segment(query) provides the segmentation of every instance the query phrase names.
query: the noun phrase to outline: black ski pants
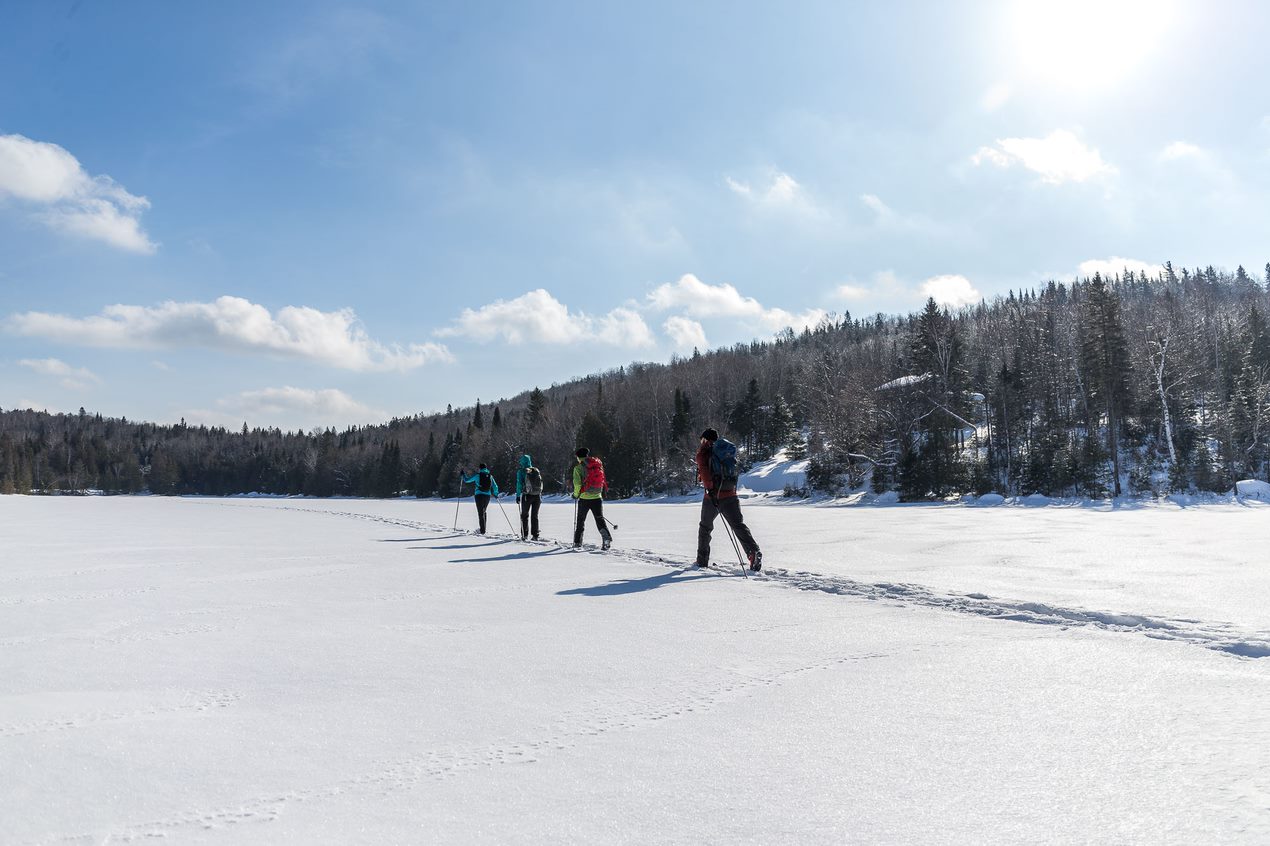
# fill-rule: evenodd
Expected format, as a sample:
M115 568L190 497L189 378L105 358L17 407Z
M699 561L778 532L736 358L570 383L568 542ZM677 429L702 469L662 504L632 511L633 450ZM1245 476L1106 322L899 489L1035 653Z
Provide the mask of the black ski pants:
M586 518L589 513L594 515L594 521L602 538L607 541L611 541L611 535L608 529L603 516L603 500L599 498L591 499L579 498L578 501L574 537L574 544L578 545L582 543L583 532Z
M539 538L539 512L541 504L541 495L535 494L522 494L520 498L520 516L522 539L529 536L535 539Z
M476 507L478 515L479 527L479 531L482 535L486 533L487 519L487 509L491 498L490 494L477 493L474 497Z
M716 517L722 515L732 530L747 556L751 554L759 548L752 535L742 518L739 499L735 497L720 498L716 500L706 496L702 504L699 528L696 563L700 565L708 564L710 555L711 537Z

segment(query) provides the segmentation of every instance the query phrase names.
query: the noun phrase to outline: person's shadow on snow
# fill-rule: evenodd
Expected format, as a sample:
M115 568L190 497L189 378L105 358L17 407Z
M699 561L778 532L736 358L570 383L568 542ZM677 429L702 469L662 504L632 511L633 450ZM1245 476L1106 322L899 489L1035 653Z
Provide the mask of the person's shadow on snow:
M539 552L522 552L510 553L503 555L464 559L451 559L448 563L482 563L537 558L552 555L569 554L569 549L552 549ZM443 547L431 547L436 550Z
M679 570L639 579L622 579L602 585L558 591L557 596L614 596L646 591L674 584L679 584L706 579L722 577L723 574L697 571Z
M430 546L410 547L410 549L448 550L469 550L475 547L491 546L509 543L509 539L492 539L472 543L462 544L454 544L434 546Z

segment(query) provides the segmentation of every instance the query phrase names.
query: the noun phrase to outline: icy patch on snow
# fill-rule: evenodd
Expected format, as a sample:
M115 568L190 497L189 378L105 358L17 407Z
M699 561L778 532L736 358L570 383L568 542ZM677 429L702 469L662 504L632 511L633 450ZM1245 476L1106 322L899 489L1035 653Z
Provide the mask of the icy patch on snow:
M1236 483L1236 495L1241 498L1247 498L1270 502L1270 483L1259 480L1241 480Z
M792 460L788 459L783 449L770 459L755 465L747 472L741 475L738 482L738 488L760 493L783 492L786 487L805 488L808 459Z

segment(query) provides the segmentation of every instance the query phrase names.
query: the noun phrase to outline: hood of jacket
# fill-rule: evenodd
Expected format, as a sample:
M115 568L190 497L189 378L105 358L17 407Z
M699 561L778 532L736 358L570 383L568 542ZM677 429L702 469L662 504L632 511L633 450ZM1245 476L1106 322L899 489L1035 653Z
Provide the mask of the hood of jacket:
M529 454L524 454L520 459L520 466L522 469L526 469L532 466L532 460Z

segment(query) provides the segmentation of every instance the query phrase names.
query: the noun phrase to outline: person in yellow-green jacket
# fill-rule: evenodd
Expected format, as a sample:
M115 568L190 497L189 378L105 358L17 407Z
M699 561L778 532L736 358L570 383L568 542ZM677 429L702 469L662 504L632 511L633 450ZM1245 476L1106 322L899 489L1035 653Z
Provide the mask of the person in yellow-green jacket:
M585 521L588 513L593 514L595 523L602 538L602 549L610 549L612 538L603 515L603 494L607 487L603 465L599 458L590 456L588 448L582 447L575 452L577 462L573 470L573 482L572 495L577 502L573 548L581 548Z

